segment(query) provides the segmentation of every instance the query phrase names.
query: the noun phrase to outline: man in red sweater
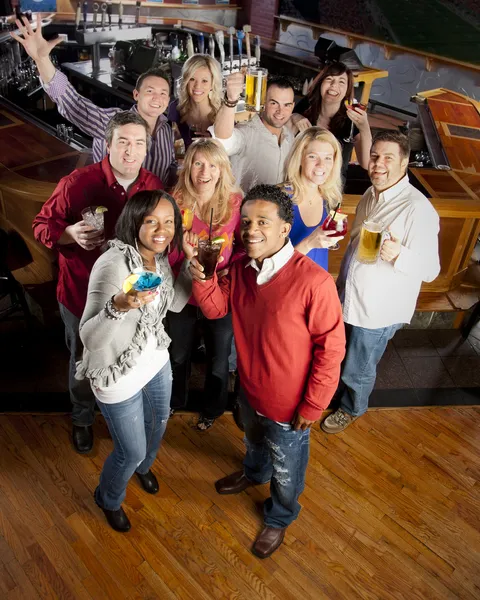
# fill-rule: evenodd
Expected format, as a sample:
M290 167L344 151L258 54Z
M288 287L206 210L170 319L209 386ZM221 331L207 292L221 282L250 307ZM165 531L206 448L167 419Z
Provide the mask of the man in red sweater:
M107 125L105 136L109 154L100 162L74 171L68 176L61 179L50 199L45 203L33 223L34 237L47 247L58 251L59 272L57 290L60 313L65 326L67 346L70 352L69 379L69 388L72 405L73 444L78 453L88 453L93 445L92 425L94 418L95 399L88 380L75 380L76 361L81 358L83 349L78 333L80 320L85 306L90 272L101 252L101 247L105 241L113 237L116 222L127 199L138 191L163 189L161 179L142 168L149 142L148 125L140 115L130 111L116 114ZM83 221L82 210L93 205L105 207L104 220L104 231L95 230Z
M216 482L217 493L236 494L253 485L270 483L271 496L264 504L264 528L256 540L252 552L260 558L267 558L282 544L286 529L298 516L300 509L298 499L304 488L305 474L308 461L310 428L321 416L336 391L345 350L345 334L340 303L332 277L310 259L294 250L288 238L293 219L292 201L276 186L260 185L253 188L244 199L241 210L241 233L247 256L233 264L228 275L220 279L205 280L198 260L192 259L193 293L205 316L212 319L221 318L231 310L238 357L238 369L242 388L240 396L242 418L245 428L246 455L243 469Z

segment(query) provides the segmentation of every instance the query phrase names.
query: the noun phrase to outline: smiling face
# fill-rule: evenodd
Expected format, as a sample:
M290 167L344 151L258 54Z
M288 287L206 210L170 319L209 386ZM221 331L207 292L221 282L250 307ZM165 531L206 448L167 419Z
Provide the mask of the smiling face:
M303 153L301 165L301 172L302 178L307 185L311 184L315 186L320 186L324 184L329 177L334 165L335 153L331 143L315 140L308 144Z
M275 85L271 85L267 90L266 97L265 106L262 117L265 122L273 128L280 129L285 125L290 118L294 107L294 92L292 88L281 88Z
M212 88L213 82L212 76L210 70L206 67L199 67L192 75L187 83L187 92L190 99L197 104L207 101L207 103L209 98L208 95Z
M174 209L171 203L163 197L157 204L155 208L146 215L140 228L138 236L138 250L143 257L151 259L155 255L163 252L173 240L175 232L174 213Z
M161 115L167 109L170 99L170 87L168 82L163 78L155 76L148 76L142 82L139 90L135 89L132 95L136 101L139 114L148 121Z
M405 176L407 165L408 167L408 157L402 158L400 151L400 147L397 143L388 141L378 141L372 146L368 168L368 173L372 183L376 191L381 192L393 186Z
M344 100L347 93L348 85L348 78L347 74L343 74L339 75L329 75L321 82L320 91L322 102L335 104L336 103L340 104Z
M111 145L107 146L107 150L109 153L109 160L114 176L129 180L137 177L147 152L147 133L144 126L137 124L128 124L117 127L113 132Z
M213 194L220 177L220 171L219 166L207 158L201 151L197 151L193 158L190 176L192 185L197 192L202 195Z
M278 252L284 245L287 237L291 229L291 225L280 218L277 205L272 202L259 199L245 202L241 210L241 237L248 256L255 259L260 265L265 258L269 258Z

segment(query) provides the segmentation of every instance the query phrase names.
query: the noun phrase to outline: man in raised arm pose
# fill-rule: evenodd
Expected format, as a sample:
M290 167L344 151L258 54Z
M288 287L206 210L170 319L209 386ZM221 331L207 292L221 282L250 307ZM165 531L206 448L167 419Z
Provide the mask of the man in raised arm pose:
M259 115L255 115L250 121L235 126L235 108L243 89L244 76L240 73L234 73L227 78L225 97L223 105L217 115L214 125L208 128L213 137L219 140L225 148L231 160L233 172L240 187L245 191L258 184L278 184L284 180L284 165L294 140L293 134L286 125L290 118L294 107L294 90L291 82L288 78L281 76L270 79L267 85L265 107Z
M60 114L93 139L93 162L99 162L107 153L105 138L105 130L110 119L122 109L116 107L108 108L100 108L77 92L64 73L56 69L49 56L53 48L63 40L59 38L46 42L42 34L40 17L37 22L37 27L34 32L31 25L24 16L21 22L17 20L16 24L22 36L12 33L12 37L20 43L31 58L35 61L46 92L57 105ZM136 102L130 110L139 113L148 124L151 143L145 159L144 168L156 175L168 186L175 181L177 165L175 159L173 130L164 113L168 107L170 98L170 82L164 71L153 68L142 74L137 80L133 96Z
M107 125L105 139L108 154L102 161L74 171L69 175L61 179L55 190L33 222L34 235L37 241L58 252L59 271L57 291L60 313L65 326L66 342L70 352L69 379L70 398L72 403L73 445L78 453L88 453L93 444L93 427L95 399L88 380L75 380L76 362L82 357L83 348L79 336L79 323L86 303L89 275L105 241L113 237L116 222L127 199L138 191L159 189L163 187L161 179L142 168L149 140L148 125L137 112L125 111L115 115ZM104 231L98 231L86 224L82 216L82 210L92 205L100 205L108 210L104 214Z
M267 558L282 544L286 529L297 517L300 511L299 497L304 488L306 468L308 463L310 428L328 405L337 387L345 346L345 336L340 304L333 279L324 269L294 249L288 237L293 219L292 201L277 186L261 185L253 188L246 196L241 206L241 235L247 254L245 258L234 263L226 276L205 281L199 260L192 259L193 293L205 316L212 319L221 318L231 310L238 357L238 368L241 384L240 398L242 419L245 429L246 454L242 470L217 481L215 485L218 494L237 494L251 486L269 483L271 495L264 503L264 528L256 540L252 552L260 558Z

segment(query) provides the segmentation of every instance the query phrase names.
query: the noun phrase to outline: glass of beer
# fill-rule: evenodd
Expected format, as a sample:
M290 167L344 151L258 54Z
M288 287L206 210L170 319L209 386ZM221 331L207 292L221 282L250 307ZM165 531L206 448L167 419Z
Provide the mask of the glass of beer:
M379 255L382 243L390 235L385 230L384 223L366 220L364 220L360 235L360 240L356 257L358 261L364 264L375 264Z
M267 81L268 71L263 68L252 67L247 69L245 95L246 110L254 112L260 112L264 108L266 96Z

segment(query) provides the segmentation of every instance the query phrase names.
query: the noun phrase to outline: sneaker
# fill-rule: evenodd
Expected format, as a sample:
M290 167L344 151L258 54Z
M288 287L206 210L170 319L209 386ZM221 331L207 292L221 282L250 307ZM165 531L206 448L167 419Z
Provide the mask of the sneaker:
M335 434L341 432L345 429L354 421L358 418L351 415L340 408L339 409L327 417L321 424L321 429L326 433L331 434Z

